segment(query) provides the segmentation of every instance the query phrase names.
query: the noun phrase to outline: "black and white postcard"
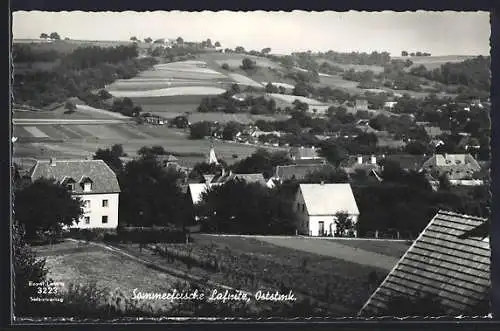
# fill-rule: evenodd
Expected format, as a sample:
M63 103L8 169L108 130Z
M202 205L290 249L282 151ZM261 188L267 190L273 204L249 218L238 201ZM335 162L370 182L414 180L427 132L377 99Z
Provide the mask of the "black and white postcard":
M490 109L490 13L446 11L371 12L297 11L250 11L54 12L42 11L17 11L12 13L12 177L13 211L12 220L13 322L110 321L163 318L167 320L239 318L285 320L311 318L333 320L347 317L355 319L452 316L488 318L490 314Z

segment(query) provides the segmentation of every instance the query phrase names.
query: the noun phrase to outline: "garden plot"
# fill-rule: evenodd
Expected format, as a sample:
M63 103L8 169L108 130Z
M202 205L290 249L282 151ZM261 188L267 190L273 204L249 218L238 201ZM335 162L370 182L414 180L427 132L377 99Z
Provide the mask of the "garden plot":
M227 75L237 83L243 85L262 88L265 87L261 84L243 75L235 73L231 73Z
M207 86L184 86L182 87L176 87L160 89L153 90L137 91L121 91L109 90L108 92L115 97L156 97L171 96L194 95L217 95L226 92L226 90L217 87Z

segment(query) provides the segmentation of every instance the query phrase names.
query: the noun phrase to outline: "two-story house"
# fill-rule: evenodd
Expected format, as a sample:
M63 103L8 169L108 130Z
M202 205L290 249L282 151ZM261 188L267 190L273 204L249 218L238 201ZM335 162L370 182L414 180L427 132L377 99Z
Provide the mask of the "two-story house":
M102 160L57 160L53 157L50 161L44 160L38 160L30 172L30 180L34 181L41 178L53 179L58 183L65 186L74 198L80 198L83 202L83 214L77 224L76 223L71 227L78 228L102 228L115 229L118 225L118 212L120 188L116 175L110 167Z

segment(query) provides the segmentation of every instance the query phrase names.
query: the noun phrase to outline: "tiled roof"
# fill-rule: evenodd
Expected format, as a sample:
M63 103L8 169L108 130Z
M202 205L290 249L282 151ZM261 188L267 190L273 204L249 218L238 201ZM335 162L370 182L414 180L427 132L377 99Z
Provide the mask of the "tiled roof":
M481 167L477 161L469 154L436 154L430 158L422 164L422 169L430 171L435 170L441 173L447 173L450 179L462 179L467 177L471 177L474 173L481 170Z
M390 155L386 156L386 159L389 160L396 162L400 165L402 169L407 170L419 170L422 165L427 157L422 155L400 154L393 154L395 155Z
M113 193L120 192L119 184L116 175L103 160L55 160L53 165L48 161L38 161L33 167L30 174L31 180L34 181L40 178L54 179L60 183L71 178L76 182L73 193L80 194L84 194L82 185L79 185L82 178L88 177L92 182L92 191L88 193Z
M276 169L275 176L281 180L289 180L294 178L298 180L304 179L308 174L328 168L330 166L327 164L306 164L302 165L295 165L277 166Z
M469 310L482 302L487 298L490 285L490 249L489 240L480 236L466 236L473 230L483 225L487 220L483 218L458 214L445 211L439 211L404 255L376 291L372 295L360 311L360 315L367 316L391 315L385 310L390 299L399 296L413 297L424 294L437 295L449 314L454 315L466 314Z
M350 184L300 184L299 189L303 197L309 215L334 215L338 212L344 211L350 214L359 215L359 212L353 192L351 188Z

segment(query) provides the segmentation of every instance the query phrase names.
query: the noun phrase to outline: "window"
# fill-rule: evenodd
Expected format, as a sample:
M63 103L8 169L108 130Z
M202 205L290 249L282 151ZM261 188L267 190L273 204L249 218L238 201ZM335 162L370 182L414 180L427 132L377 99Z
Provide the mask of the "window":
M68 191L73 191L74 189L74 188L73 184L67 184L66 187Z
M108 216L102 216L102 223L104 224L108 223Z
M92 183L88 182L86 183L84 183L84 191L87 192L91 191L92 187Z
M85 224L90 224L90 217L89 216L85 216L84 220Z
M84 200L84 208L90 208L91 205L90 204L91 201L89 200Z
M104 200L102 200L102 207L108 207L108 200L106 199Z

